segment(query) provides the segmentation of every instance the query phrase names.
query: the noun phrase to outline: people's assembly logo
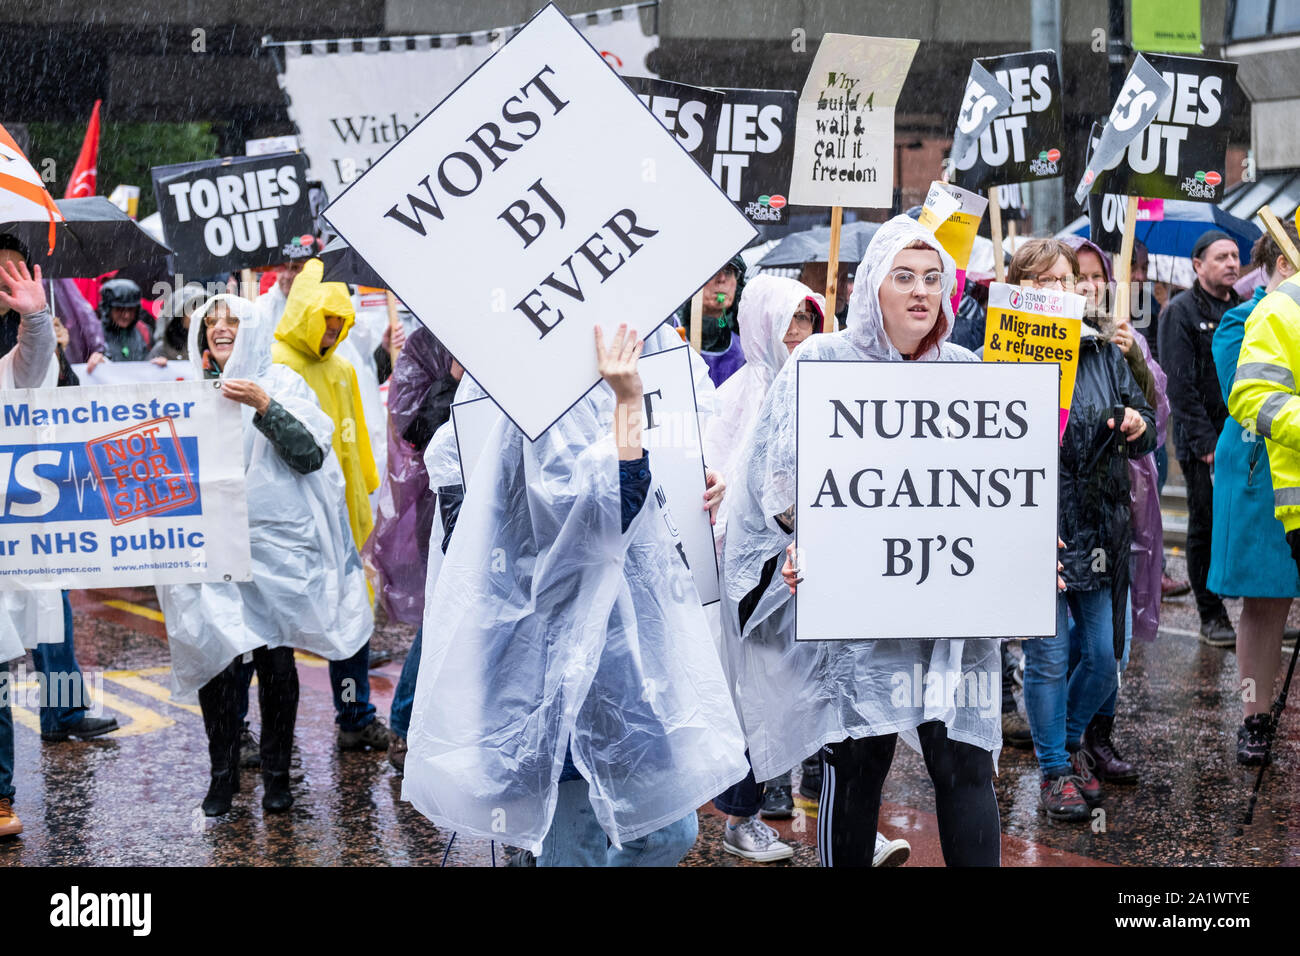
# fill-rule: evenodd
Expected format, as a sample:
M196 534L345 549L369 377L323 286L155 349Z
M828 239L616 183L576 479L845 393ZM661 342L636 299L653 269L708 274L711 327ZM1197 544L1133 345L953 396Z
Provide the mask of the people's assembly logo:
M1189 198L1200 198L1211 199L1215 198L1218 185L1223 181L1220 173L1216 171L1204 171L1198 170L1194 175L1187 177L1179 186Z
M111 523L118 525L143 517L171 512L185 507L196 501L197 495L181 443L170 418L159 418L86 442L86 453L97 480Z
M1054 176L1059 174L1059 168L1058 164L1061 157L1061 152L1055 148L1042 151L1030 163L1030 172L1037 176Z
M752 220L761 220L777 222L781 221L781 211L787 204L787 198L781 194L771 195L761 195L755 200L748 203L744 211L746 216Z

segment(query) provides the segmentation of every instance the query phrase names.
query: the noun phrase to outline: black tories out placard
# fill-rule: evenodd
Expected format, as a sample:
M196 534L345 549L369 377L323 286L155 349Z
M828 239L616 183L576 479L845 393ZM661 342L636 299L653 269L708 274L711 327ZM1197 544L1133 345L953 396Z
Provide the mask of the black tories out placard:
M239 157L153 168L151 172L165 239L174 252L177 271L189 275L214 275L278 264L289 258L286 249L296 238L313 233L313 218L306 186L307 158L299 152L253 157Z
M1064 144L1060 79L1055 50L1040 50L975 60L954 136L951 182L971 191L984 191L990 187L1048 179L1062 175L1062 149ZM1009 105L980 128L999 99L982 90L976 76L990 74L1010 96ZM963 135L963 126L981 130L976 137ZM987 74L975 69L981 65Z
M1224 171L1236 64L1227 61L1145 53L1145 57L1173 91L1158 109L1154 118L1114 161L1097 174L1100 181L1093 191L1125 195L1219 203L1226 187Z
M746 89L713 90L653 78L627 77L626 81L660 122L677 137L682 146L710 173L711 177L751 222L762 224L783 224L789 218L787 197L794 146L794 125L799 95L793 91Z

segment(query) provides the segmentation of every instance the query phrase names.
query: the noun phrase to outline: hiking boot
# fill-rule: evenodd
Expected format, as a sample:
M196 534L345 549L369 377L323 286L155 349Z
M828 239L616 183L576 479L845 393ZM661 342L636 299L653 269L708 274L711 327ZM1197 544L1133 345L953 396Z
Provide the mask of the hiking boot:
M756 816L752 816L739 825L724 824L723 850L727 852L757 862L769 862L790 859L793 855L793 848L779 840L777 831L764 823Z
M1040 785L1040 794L1039 809L1047 814L1049 819L1070 822L1086 822L1089 818L1089 810L1087 804L1079 790L1076 777L1070 774L1063 774L1054 778L1050 777L1043 780Z
M216 771L211 774L210 786L201 806L205 816L213 817L222 815L230 811L234 793L239 792L240 788L238 770L233 771Z
M503 845L504 867L536 867L536 859L530 850L507 845Z
M1188 593L1191 589L1189 581L1179 581L1172 578L1166 574L1162 573L1161 586L1161 596L1163 600L1184 595Z
M1135 766L1122 758L1115 748L1111 739L1114 722L1114 716L1103 716L1099 714L1094 717L1080 738L1081 749L1087 751L1094 763L1093 769L1097 777L1104 782L1122 784L1135 784L1138 779L1138 773Z
M23 828L20 820L12 808L12 802L10 798L0 798L0 837L7 837L16 836L22 833Z
M904 864L910 855L910 845L906 840L900 839L891 840L877 831L872 866L880 868L896 867Z
M1218 648L1235 648L1236 640L1236 632L1227 616L1220 616L1208 622L1202 622L1200 629L1200 641L1206 645Z
M1260 766L1270 761L1269 747L1274 730L1271 713L1259 713L1246 718L1243 724L1237 731L1237 762L1244 766Z
M103 735L118 729L118 724L115 718L105 718L83 717L80 721L66 728L51 733L41 732L41 740L47 742L63 742L72 737L82 740L86 740Z
M239 742L239 767L244 768L255 769L261 766L260 744L258 738L251 730L249 723L245 720L241 730Z
M792 817L794 808L790 783L782 784L767 784L760 809L760 815L766 819L786 819Z
M1102 786L1100 781L1093 772L1095 762L1090 754L1082 748L1073 752L1070 756L1070 760L1077 786L1082 797L1090 808L1100 805L1102 798Z
M339 750L346 751L353 751L369 749L376 750L386 750L390 743L390 731L384 722L382 718L376 716L371 723L364 726L361 730L349 731L339 730L337 740Z
M1029 726L1024 716L1018 710L1002 712L1002 734L1004 742L1019 749L1028 749L1033 747L1033 741Z
M404 775L404 767L408 746L406 738L400 736L394 731L390 731L390 741L388 749L388 761L397 771L400 775Z
M822 769L821 756L818 754L805 759L801 763L801 779L799 787L799 792L802 798L815 803L819 800L822 787Z

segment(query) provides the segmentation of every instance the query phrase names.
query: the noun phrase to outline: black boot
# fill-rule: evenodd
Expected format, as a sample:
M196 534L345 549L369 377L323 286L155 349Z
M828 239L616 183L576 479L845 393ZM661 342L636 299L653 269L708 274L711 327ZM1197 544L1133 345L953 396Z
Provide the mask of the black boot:
M269 772L263 771L262 775L264 790L262 805L265 811L276 813L286 811L292 807L294 800L289 788L289 773L285 771Z
M206 816L219 816L231 810L233 794L239 792L239 741L241 724L237 719L235 670L239 667L238 660L199 689L198 696L208 738L211 769L210 788L201 806Z
M202 809L205 815L211 817L220 816L230 811L232 803L233 794L239 790L238 771L212 772L210 786L202 804Z
M1104 781L1119 784L1135 784L1138 778L1138 770L1133 764L1123 759L1116 750L1111 739L1114 716L1094 715L1081 738L1082 749L1088 751L1095 764L1094 771L1097 777Z
M263 808L268 812L284 812L292 806L293 800L289 785L289 769L299 695L298 676L291 647L271 650L264 649L254 652L259 682L259 700L262 716L261 753L262 778L264 787Z

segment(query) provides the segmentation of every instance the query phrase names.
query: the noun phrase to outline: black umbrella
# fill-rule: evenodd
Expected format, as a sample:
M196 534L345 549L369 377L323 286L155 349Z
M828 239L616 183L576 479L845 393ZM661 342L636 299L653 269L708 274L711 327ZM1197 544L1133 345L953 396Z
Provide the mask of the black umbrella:
M827 262L829 258L830 226L820 226L787 236L760 259L757 265L760 269L784 267L795 267L811 262ZM839 263L853 267L859 263L870 240L879 227L879 223L859 221L843 225L840 238Z
M40 264L45 278L89 278L129 266L149 270L159 266L165 271L169 249L155 240L135 222L104 196L61 200L55 202L66 221L56 224L56 244L53 252L48 249L49 220L0 223L0 232L14 235L28 247L32 266Z
M386 283L364 259L341 238L336 237L325 247L320 256L324 267L322 281L336 281L375 288L387 288Z

